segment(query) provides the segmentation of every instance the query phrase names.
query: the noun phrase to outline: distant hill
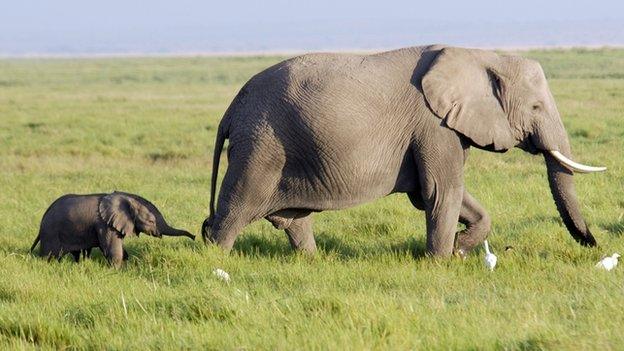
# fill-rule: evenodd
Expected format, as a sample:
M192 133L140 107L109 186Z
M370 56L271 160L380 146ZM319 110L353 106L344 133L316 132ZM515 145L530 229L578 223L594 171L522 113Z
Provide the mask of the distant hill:
M347 21L324 20L320 21L274 21L239 24L210 24L203 26L182 26L155 28L146 27L126 28L102 28L90 30L49 29L45 30L23 30L18 33L0 33L0 55L46 55L139 54L166 54L223 53L305 51L334 50L367 50L408 46L433 43L445 43L465 46L510 48L556 46L624 46L624 21L614 20L501 22L450 22L406 20L351 20Z

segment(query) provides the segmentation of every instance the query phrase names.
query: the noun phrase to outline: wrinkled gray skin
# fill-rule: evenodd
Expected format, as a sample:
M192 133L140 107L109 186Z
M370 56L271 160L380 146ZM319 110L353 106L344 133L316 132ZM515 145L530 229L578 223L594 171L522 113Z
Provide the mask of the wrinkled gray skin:
M315 251L311 220L311 212L342 209L374 200L392 193L406 193L414 206L426 212L427 250L430 255L447 257L454 253L464 256L487 237L491 224L489 215L464 187L463 166L471 146L501 153L516 146L530 153L544 155L552 194L564 223L573 237L583 245L594 246L596 242L586 225L579 209L571 172L545 151L555 150L572 159L569 141L542 69L537 62L516 56L504 56L485 51L438 46L408 48L372 55L330 54L310 54L286 60L254 76L239 92L220 123L214 154L210 214L202 226L202 236L229 251L243 226L265 217L276 227L285 230L294 249ZM229 138L228 168L220 190L216 212L214 208L216 177L221 151L225 138ZM458 221L467 228L456 234Z
M119 268L124 260L127 259L127 254L122 245L125 237L143 233L153 236L159 237L163 235L174 236L186 236L194 240L195 236L186 231L173 228L168 225L159 211L152 203L137 195L119 192L113 192L112 194L64 195L53 202L44 215L41 222L39 234L31 248L31 252L41 240L39 256L60 258L67 253L71 253L76 261L79 262L81 251L87 258L92 247L99 247L107 259L114 267Z

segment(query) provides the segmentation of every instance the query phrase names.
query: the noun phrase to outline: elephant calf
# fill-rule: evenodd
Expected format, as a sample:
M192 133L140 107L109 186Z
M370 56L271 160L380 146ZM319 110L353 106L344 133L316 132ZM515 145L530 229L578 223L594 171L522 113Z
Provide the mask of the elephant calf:
M137 195L120 192L114 192L110 194L65 195L55 200L45 213L42 219L39 233L32 246L32 252L41 240L39 255L61 259L65 253L71 253L77 263L82 251L87 257L92 247L99 247L107 259L114 267L119 268L124 260L127 259L127 254L122 245L123 239L128 235L137 235L141 232L153 236L159 237L163 235L176 236L186 236L194 240L195 236L186 231L173 228L168 225L159 210L149 201Z

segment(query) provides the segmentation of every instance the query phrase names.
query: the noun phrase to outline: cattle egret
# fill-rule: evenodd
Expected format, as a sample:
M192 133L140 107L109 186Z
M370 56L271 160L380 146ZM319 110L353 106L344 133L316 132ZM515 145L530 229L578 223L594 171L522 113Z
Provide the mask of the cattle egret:
M219 268L213 270L213 274L225 282L229 282L230 280L230 275L226 272L223 270Z
M618 263L618 258L621 256L617 253L615 253L611 256L607 256L605 257L595 265L597 266L595 267L609 271L616 267Z
M486 253L484 260L485 264L490 271L493 271L497 263L497 256L490 252L489 247L487 240L484 240L484 245Z

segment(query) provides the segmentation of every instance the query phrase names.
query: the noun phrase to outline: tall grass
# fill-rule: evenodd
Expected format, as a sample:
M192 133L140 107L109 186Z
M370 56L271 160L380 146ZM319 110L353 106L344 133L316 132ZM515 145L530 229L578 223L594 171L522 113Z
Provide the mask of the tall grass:
M285 235L264 221L247 227L230 255L184 238L155 239L143 236L125 242L131 257L126 267L118 271L109 268L100 254L77 265L68 259L50 263L27 253L44 211L53 200L64 193L88 193L121 190L140 194L157 204L171 224L197 233L207 212L213 143L220 116L243 83L260 70L279 61L281 57L211 58L55 59L0 60L0 348L180 349L185 348L241 349L620 349L624 343L624 269L601 273L592 267L602 255L624 250L624 166L624 50L576 50L522 52L542 62L571 140L577 161L608 166L608 173L575 177L583 212L601 247L593 249L579 248L563 227L550 197L542 159L515 150L502 155L473 150L466 166L466 185L494 218L490 242L500 261L496 271L485 271L480 249L465 261L422 259L425 227L423 214L412 208L405 196L395 195L348 210L315 214L314 230L321 253L312 257L291 253ZM231 283L220 282L211 272L218 267L231 273Z

